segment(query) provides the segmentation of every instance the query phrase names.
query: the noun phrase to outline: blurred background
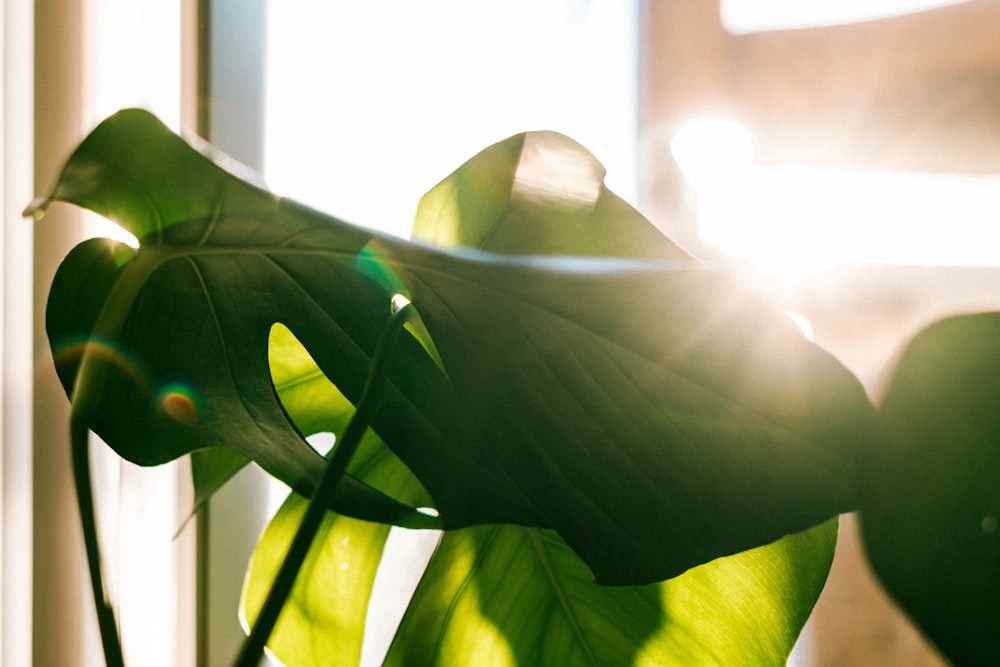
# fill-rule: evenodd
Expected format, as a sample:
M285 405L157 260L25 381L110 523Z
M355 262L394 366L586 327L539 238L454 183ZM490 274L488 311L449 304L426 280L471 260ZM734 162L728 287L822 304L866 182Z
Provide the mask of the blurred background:
M46 291L59 260L80 238L116 232L83 212L56 206L38 227L19 219L25 204L50 186L68 153L99 120L125 105L149 107L173 128L199 134L265 176L272 189L349 220L406 235L418 198L458 165L489 144L526 129L551 129L570 135L592 151L608 169L607 183L672 238L715 267L753 285L763 298L795 316L805 332L854 370L875 399L895 352L918 328L946 314L1000 308L1000 2L908 0L782 2L777 0L513 0L502 3L460 1L152 0L4 0L0 35L3 240L2 253L0 453L0 664L89 665L100 661L68 467L65 397L56 383L42 324ZM175 536L191 506L185 463L147 471L121 462L97 446L94 457L104 544L130 662L141 665L226 665L242 636L235 612L246 558L282 491L249 469L213 501L208 511ZM792 660L796 666L941 664L868 575L850 516L844 518L832 576ZM379 647L375 640L365 659L378 665Z

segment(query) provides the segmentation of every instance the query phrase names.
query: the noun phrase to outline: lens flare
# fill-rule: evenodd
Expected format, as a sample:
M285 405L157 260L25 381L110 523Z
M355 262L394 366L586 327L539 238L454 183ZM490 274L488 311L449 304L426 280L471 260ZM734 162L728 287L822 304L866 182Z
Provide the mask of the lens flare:
M69 365L80 362L86 357L99 359L117 370L130 381L137 391L148 394L150 385L147 374L142 365L128 351L124 350L116 342L97 339L64 339L52 345L52 352L53 360L57 368L62 369Z
M391 255L389 247L378 239L374 239L358 253L352 267L359 272L373 279L381 285L391 294L405 294L406 290L403 282L386 258Z
M159 394L158 401L159 406L168 417L174 421L187 425L196 425L200 419L199 399L196 392L189 386L179 383L172 383L163 388Z

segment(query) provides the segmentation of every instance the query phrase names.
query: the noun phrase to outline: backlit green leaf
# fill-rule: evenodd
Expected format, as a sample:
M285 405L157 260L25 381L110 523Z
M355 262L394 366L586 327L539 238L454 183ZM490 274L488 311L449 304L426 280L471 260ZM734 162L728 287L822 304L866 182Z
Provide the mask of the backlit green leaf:
M364 633L367 606L382 549L389 532L389 525L363 521L328 512L268 643L268 649L288 667L303 666L356 667L359 662ZM241 605L244 630L250 631L309 502L296 494L291 494L268 526L255 549L247 575Z
M474 247L505 254L600 256L686 261L692 258L653 226L645 217L604 186L605 169L594 156L573 140L555 132L531 132L517 135L482 150L422 198L415 217L413 237L444 248Z
M666 582L637 587L607 587L594 584L587 566L551 531L511 526L478 527L446 533L420 584L386 661L386 667L486 665L497 667L631 665L649 667L708 665L783 665L822 587L831 561L837 532L835 520L770 545L704 564Z

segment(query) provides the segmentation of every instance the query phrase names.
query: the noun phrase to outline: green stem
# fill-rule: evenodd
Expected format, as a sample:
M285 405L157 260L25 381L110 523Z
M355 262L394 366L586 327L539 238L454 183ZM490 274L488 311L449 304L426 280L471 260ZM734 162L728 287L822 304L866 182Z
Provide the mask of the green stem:
M97 531L89 456L89 432L86 426L77 419L71 418L70 425L72 462L82 529L90 577L106 664L110 667L124 667L124 660L114 612L104 584L101 559Z
M373 417L384 384L388 377L389 360L401 333L412 312L412 307L404 305L393 313L377 341L370 370L356 409L342 435L338 440L309 504L250 633L234 663L234 667L252 667L258 664L265 646L283 608L341 479Z

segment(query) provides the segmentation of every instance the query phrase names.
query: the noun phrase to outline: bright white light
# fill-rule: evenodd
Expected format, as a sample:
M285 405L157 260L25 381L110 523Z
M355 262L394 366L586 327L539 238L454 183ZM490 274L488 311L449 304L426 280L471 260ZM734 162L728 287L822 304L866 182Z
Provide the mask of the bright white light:
M857 263L902 264L937 266L1000 266L1000 178L955 176L915 173L859 171L798 165L764 166L754 163L745 134L729 125L712 124L694 123L682 129L670 147L697 194L700 238L704 244L720 248L729 255L748 260L774 275L792 278L818 273L838 265Z
M738 179L754 164L754 150L750 136L740 123L724 118L700 118L688 122L677 131L670 144L671 153L686 177L697 187L710 187L712 183L722 180L728 181Z
M835 25L890 17L927 10L959 3L966 0L831 0L826 2L793 0L722 0L721 8L723 25L730 33L741 34L759 31L804 28Z
M595 154L608 169L607 185L626 200L635 201L636 126L635 65L637 23L635 1L607 0L510 0L504 3L471 3L464 0L383 0L361 3L323 3L307 0L269 2L265 174L271 189L357 223L407 236L419 198L464 161L491 144L521 131L549 129L571 136Z

